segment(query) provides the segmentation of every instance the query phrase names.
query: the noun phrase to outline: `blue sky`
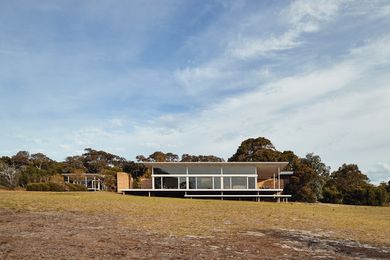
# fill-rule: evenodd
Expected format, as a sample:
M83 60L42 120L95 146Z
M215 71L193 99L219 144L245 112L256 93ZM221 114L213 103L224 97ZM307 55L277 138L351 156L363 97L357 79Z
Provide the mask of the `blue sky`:
M11 155L20 150L44 153L57 160L63 160L67 155L80 154L85 147L105 150L133 160L137 154L149 154L157 150L177 153L212 154L228 159L243 139L261 136L269 138L279 150L294 150L300 157L310 152L318 154L334 170L343 163L356 163L375 182L390 180L390 2L384 1L141 1L0 1L0 155Z

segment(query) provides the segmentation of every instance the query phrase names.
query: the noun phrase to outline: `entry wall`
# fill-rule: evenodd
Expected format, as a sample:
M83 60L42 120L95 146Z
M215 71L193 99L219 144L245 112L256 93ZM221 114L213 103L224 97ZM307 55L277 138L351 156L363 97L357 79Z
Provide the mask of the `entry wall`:
M128 174L124 172L117 172L117 192L120 193L121 193L123 189L128 189L130 188L131 180L129 174Z

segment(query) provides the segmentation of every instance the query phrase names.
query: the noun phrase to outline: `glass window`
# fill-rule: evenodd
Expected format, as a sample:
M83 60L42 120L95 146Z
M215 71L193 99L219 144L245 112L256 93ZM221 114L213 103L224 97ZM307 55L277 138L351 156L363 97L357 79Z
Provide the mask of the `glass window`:
M247 189L247 178L245 177L232 177L231 179L232 189Z
M254 177L248 177L248 188L251 189L255 189L256 187L256 179L258 178Z
M178 178L176 177L162 177L163 181L163 188L166 189L178 189Z
M213 178L211 177L197 177L197 189L212 189L213 187Z
M154 182L155 182L154 186L155 184L155 189L161 189L161 177L154 177Z
M223 169L223 174L227 174L225 175L232 174L254 174L256 173L256 169L254 166L252 167L247 166L243 167L239 166L224 166Z
M223 178L224 186L223 184L225 190L226 189L230 189L231 188L230 185L231 184L230 181L231 178L229 177L225 177Z
M196 189L196 177L189 177L189 189Z
M180 189L186 189L186 177L179 177Z
M170 167L163 167L153 168L153 173L156 174L186 174L186 167L181 167L183 166L178 167L174 167L172 166Z
M219 167L211 166L209 167L205 166L199 167L193 166L189 166L188 169L189 174L193 174L191 175L198 174L220 174L221 172L221 168Z
M221 189L221 177L214 177L214 189Z

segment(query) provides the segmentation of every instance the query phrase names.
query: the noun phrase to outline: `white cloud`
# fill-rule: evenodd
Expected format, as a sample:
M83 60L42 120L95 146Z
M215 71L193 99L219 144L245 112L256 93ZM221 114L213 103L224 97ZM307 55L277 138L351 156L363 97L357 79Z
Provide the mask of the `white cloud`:
M310 1L303 0L293 2L288 9L283 11L277 19L285 19L289 28L284 32L278 35L271 34L266 37L242 37L230 43L230 51L234 57L243 59L258 58L262 56L267 55L276 51L286 50L294 48L300 45L302 41L300 38L301 34L306 33L312 33L318 31L322 23L330 21L337 13L341 4L340 1Z
M342 2L338 1L295 1L285 9L275 15L272 19L280 20L283 24L283 28L275 28L278 30L266 30L265 34L258 35L259 28L256 23L263 22L257 13L253 14L248 17L242 17L235 22L236 25L225 35L221 35L222 51L217 53L217 55L212 54L206 61L198 65L182 68L175 71L174 75L179 84L185 87L186 91L193 96L215 95L222 90L242 89L247 87L250 88L269 79L266 75L259 79L258 68L256 64L253 69L248 69L247 64L254 60L274 55L275 52L296 48L304 41L302 34L307 33L312 33L320 30L322 24L330 21L336 17L340 8Z
M294 26L299 27L305 24L314 24L318 22L326 21L332 19L338 11L342 3L347 1L333 0L322 0L318 1L302 0L294 1L290 6L283 14L286 14L288 19Z
M114 128L119 127L123 127L125 123L125 120L118 118L112 118L109 123L110 123L110 126Z
M385 162L379 162L375 164L366 172L371 176L373 176L372 181L376 183L382 182L383 181L387 182L390 181L390 164Z
M71 149L71 145L67 144L60 144L59 147L65 150L70 150Z
M208 82L212 82L220 79L226 76L219 70L218 66L214 67L210 64L205 66L193 68L187 68L180 70L175 71L175 76L180 83L186 87L190 93L194 91L193 87L191 86L198 85L205 85L204 83L208 81Z
M272 35L267 37L267 39L261 39L257 38L245 37L237 40L231 44L230 50L233 56L240 58L246 59L247 58L258 57L269 54L271 52L290 49L294 48L300 44L297 40L299 33L296 31L289 31L280 36L276 36Z

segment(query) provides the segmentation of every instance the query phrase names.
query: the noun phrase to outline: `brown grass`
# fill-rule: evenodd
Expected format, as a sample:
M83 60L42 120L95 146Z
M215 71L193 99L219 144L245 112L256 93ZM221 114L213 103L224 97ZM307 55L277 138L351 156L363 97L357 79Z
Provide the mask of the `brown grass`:
M126 196L105 192L72 193L19 192L6 191L0 193L0 208L27 211L54 211L79 212L93 215L104 214L113 214L123 219L122 224L134 229L166 235L169 234L179 236L207 236L217 233L223 234L244 231L253 231L273 229L283 229L308 231L336 238L350 239L365 243L390 246L390 207L374 207L320 204L251 202L237 201L204 200Z

